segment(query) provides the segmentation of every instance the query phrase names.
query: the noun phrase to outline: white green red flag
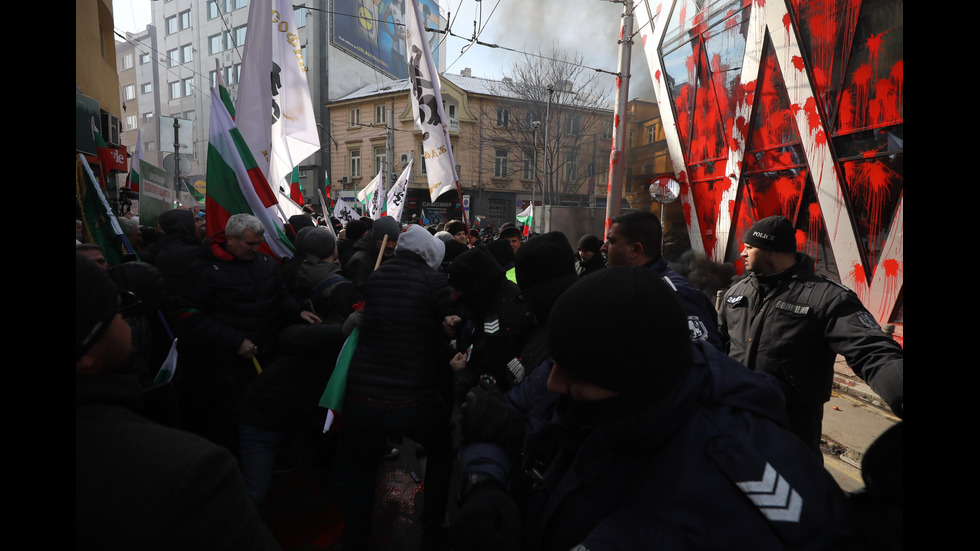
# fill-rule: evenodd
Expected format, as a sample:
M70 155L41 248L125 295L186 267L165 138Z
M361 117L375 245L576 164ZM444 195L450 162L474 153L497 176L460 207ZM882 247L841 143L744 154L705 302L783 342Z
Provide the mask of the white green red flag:
M270 253L278 259L294 255L294 247L286 236L284 226L278 215L277 197L272 191L245 141L229 113L220 100L220 94L212 87L212 103L211 107L207 164L206 228L208 236L222 230L232 214L247 213L256 216L265 226L265 241Z
M291 173L290 180L290 198L299 205L302 206L304 202L302 191L299 181L299 171L298 167L294 167Z
M306 63L295 23L294 10L291 0L251 0L247 25L248 30L244 47L235 121L254 155L260 169L277 195L285 218L302 213L302 208L291 196L289 177L293 169L320 149L320 144L309 87L306 76Z
M447 122L442 101L440 79L427 38L423 18L416 0L405 0L412 5L412 13L406 14L407 59L409 67L409 82L411 86L411 98L415 122L422 132L423 139L424 161L427 175L430 198L434 202L445 192L456 188L457 177L453 152L451 148Z
M529 205L526 209L517 215L517 220L524 225L523 234L526 237L529 233L529 229L533 221L533 205Z

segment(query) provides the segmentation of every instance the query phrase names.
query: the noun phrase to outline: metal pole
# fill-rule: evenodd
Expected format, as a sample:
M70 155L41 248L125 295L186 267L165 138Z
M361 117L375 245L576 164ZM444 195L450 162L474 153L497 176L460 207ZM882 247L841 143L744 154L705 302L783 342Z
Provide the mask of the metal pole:
M546 113L544 141L544 149L546 160L546 190L543 194L543 206L548 204L549 196L553 193L551 177L551 157L548 148L548 141L550 121L550 110L554 88L553 84L547 84L548 98Z
M624 2L623 25L621 29L617 85L617 94L615 102L614 121L614 133L609 168L609 181L604 228L604 240L611 224L611 219L619 215L621 211L621 201L625 168L625 156L623 148L626 134L626 118L628 102L628 94L631 47L632 47L633 17L631 2Z
M534 176L532 183L532 198L531 202L532 210L532 214L531 225L529 233L534 234L534 219L533 212L535 201L535 196L536 186L538 183L537 156L537 139L538 129L540 125L540 121L532 121L533 135L533 142L532 165Z
M180 176L179 131L179 120L174 116L173 129L174 127L174 156L175 174L174 183L175 203L179 203L179 189Z

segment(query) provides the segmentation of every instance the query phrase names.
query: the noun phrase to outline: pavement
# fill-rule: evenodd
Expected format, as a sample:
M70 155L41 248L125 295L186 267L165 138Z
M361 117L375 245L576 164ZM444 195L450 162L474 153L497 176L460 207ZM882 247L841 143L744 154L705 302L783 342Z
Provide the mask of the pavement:
M267 502L260 510L265 521L277 538L284 551L341 551L340 538L343 528L343 508L329 454L321 446L302 455L295 469L275 475ZM825 466L845 492L852 492L864 487L859 464L871 443L886 430L899 421L884 402L849 368L843 358L839 356L835 369L832 398L825 406L822 446ZM418 549L421 536L418 520L424 483L425 457L415 454L416 444L406 438L400 445L401 455L383 463L378 475L370 551L411 551ZM451 521L455 514L452 501L447 515Z

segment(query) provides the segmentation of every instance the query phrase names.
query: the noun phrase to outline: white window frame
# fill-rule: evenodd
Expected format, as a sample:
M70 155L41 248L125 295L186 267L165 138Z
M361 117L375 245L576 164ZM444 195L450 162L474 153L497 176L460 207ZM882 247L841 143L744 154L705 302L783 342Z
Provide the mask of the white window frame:
M349 160L350 178L361 178L361 162L360 149L351 149L348 154Z
M349 111L348 125L350 128L361 127L360 116L360 108L350 108Z
M501 178L505 179L508 178L508 165L509 151L505 148L498 148L494 148L494 178Z
M128 84L123 87L123 97L125 101L135 100L136 96L136 88L134 84Z

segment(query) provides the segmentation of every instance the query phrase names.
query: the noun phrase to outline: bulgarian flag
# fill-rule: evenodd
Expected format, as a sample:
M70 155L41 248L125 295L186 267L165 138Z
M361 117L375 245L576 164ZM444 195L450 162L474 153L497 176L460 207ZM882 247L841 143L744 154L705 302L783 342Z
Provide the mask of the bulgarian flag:
M299 205L302 206L304 203L301 187L299 181L299 171L298 167L294 167L291 174L290 181L290 198Z
M359 328L355 327L345 342L339 354L329 381L321 396L318 405L328 410L326 419L323 429L324 434L328 433L334 425L334 421L340 415L345 398L346 390L346 384L350 363L356 349L359 338Z
M523 236L528 236L530 227L533 222L533 205L529 205L524 211L517 215L517 220L524 225L523 232Z
M232 119L234 120L235 116L235 108L229 92L223 80L221 67L218 59L215 58L217 83L221 102L226 108Z
M212 88L212 96L207 163L206 229L208 236L223 230L232 214L247 213L256 216L265 226L265 241L270 253L278 259L293 256L294 248L286 235L282 221L278 215L278 202L274 193L256 164L254 157L220 98L219 92Z

